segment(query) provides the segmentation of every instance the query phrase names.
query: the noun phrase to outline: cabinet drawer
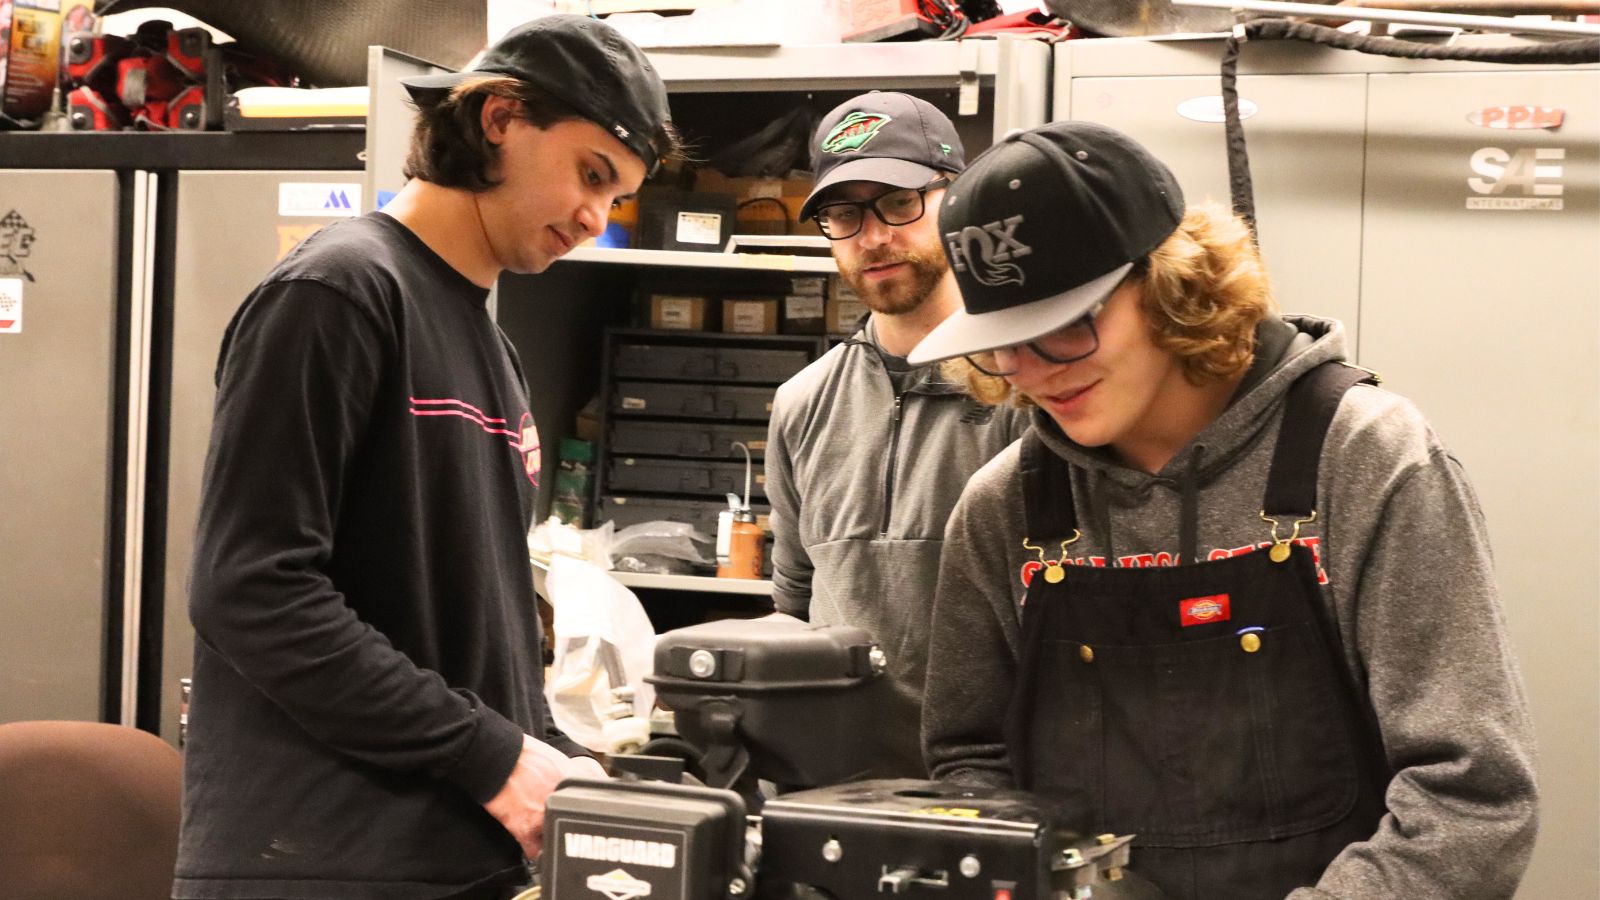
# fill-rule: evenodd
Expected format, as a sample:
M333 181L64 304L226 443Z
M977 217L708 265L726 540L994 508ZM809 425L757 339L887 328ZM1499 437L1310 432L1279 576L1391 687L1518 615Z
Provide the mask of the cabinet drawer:
M730 493L743 496L745 481L745 465L741 463L688 460L671 460L628 457L612 457L607 485L610 490L709 495L720 497ZM765 497L764 475L758 467L752 474L751 497Z
M738 347L718 348L716 360L716 377L725 379L782 383L798 373L810 362L809 355L805 350L787 349L769 349Z
M611 411L627 415L675 416L726 419L767 420L777 387L660 383L620 381L615 384Z
M808 364L810 356L805 350L772 348L700 346L624 343L616 346L613 361L613 375L618 378L657 379L714 379L769 383L781 383L796 374Z
M762 459L768 431L764 426L708 423L657 422L619 419L612 424L608 450L615 455L662 455L743 460L743 455L734 443L743 441L749 448L753 458Z
M715 347L623 343L616 346L613 364L615 376L621 378L710 378L716 376L718 368Z

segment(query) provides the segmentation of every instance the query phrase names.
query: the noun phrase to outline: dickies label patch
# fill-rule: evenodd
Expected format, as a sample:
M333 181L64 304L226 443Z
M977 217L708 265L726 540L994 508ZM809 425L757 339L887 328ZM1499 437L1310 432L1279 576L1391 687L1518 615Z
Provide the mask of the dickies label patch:
M1225 593L1181 600L1179 604L1180 623L1183 627L1226 621L1231 618L1229 595Z

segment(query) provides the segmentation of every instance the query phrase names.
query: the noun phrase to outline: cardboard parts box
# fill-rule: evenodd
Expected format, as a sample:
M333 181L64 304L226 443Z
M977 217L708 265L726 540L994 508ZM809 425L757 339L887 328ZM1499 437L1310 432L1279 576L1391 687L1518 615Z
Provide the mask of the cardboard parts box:
M780 303L779 298L745 297L729 297L722 300L722 330L726 333L753 334L777 334Z

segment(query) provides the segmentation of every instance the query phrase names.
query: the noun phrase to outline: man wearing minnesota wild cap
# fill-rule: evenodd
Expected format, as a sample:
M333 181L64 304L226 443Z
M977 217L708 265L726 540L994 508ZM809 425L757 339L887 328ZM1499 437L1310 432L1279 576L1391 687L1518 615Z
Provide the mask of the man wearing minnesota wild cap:
M504 898L528 881L523 859L540 853L545 798L564 776L604 774L596 762L552 725L541 691L540 628L525 547L540 475L540 444L517 355L485 307L500 272L537 273L605 225L610 207L638 190L648 171L676 149L663 85L642 53L608 26L579 16L551 16L512 30L465 73L407 82L419 112L407 165L410 181L382 211L325 227L303 242L250 294L227 328L217 369L218 391L194 556L190 606L197 636L181 838L173 896L184 898Z
M821 121L812 146L816 185L802 210L828 237L841 274L872 311L864 327L781 387L774 401L766 453L767 491L772 507L774 597L777 608L821 623L859 625L873 634L887 653L892 694L878 730L851 738L867 743L875 767L862 775L923 777L926 771L918 738L928 622L944 523L967 477L1019 435L1027 420L1018 410L994 409L977 403L933 366L911 366L903 355L960 304L939 242L935 214L946 182L965 167L962 144L950 119L932 104L902 93L870 92L837 106Z
M950 520L934 612L924 738L934 776L1077 798L1088 828L1137 835L1130 866L1176 900L1511 897L1530 854L1537 808L1529 714L1502 622L1484 520L1465 473L1413 405L1346 363L1343 326L1331 319L1277 314L1250 232L1218 205L1187 206L1169 169L1126 135L1088 122L1063 122L1016 134L993 146L947 189L939 226L965 305L910 353L913 362L963 357L974 390L1030 409L1035 430L972 477Z

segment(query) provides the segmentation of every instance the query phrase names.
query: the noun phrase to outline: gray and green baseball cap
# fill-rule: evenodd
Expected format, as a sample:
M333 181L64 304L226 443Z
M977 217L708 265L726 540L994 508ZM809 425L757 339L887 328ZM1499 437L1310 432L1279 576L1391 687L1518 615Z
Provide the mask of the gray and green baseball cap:
M944 113L924 100L903 93L873 91L853 98L833 109L820 123L813 140L812 157L815 184L800 213L802 221L814 214L820 196L830 187L847 181L869 181L902 188L921 188L942 174L957 174L965 169L964 151L954 125Z

